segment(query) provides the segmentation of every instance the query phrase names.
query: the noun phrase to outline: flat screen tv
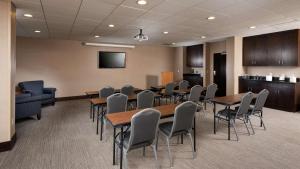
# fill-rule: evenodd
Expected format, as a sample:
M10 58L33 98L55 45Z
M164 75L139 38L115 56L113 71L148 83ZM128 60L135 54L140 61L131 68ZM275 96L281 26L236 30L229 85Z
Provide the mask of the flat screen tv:
M126 53L124 52L113 52L99 51L98 58L98 68L125 68L126 62Z

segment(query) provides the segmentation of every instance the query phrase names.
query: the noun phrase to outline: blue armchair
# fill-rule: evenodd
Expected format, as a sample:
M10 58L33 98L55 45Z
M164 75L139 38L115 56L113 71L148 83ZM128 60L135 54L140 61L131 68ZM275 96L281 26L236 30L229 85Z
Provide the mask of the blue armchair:
M56 88L44 88L44 82L41 80L37 80L39 81L31 81L21 82L20 81L19 86L22 91L22 93L28 93L32 95L30 96L39 96L41 100L42 104L43 105L50 104L54 105L55 103L55 96Z
M27 93L23 93L16 96L16 103L15 118L18 119L26 117L31 117L29 116L37 115L37 119L40 120L41 118L41 107L42 101L41 96L31 96L31 94Z

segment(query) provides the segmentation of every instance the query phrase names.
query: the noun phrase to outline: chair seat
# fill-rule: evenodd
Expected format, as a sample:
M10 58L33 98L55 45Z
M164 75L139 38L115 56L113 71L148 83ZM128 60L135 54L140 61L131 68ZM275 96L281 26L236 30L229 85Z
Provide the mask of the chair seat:
M231 117L235 116L237 112L237 110L227 109L222 109L224 110L220 110L217 114L217 116L221 117L225 117L228 118L228 110L229 112Z
M164 134L169 136L170 135L173 124L173 121L169 122L161 123L159 126L159 128Z
M124 141L123 139L123 145L125 149L128 149L129 145L130 131L128 131L124 133L123 136ZM135 144L131 146L131 149L135 149L140 148L146 146L148 146L152 144L151 142L140 142L142 143ZM120 138L118 136L116 139L116 142L119 146L120 142Z
M159 126L160 131L164 133L165 135L170 136L171 130L172 130L173 122L172 120L171 122L169 122L161 123ZM181 134L185 134L189 132L185 130L183 131L179 131L175 133L172 134L172 136L180 135Z

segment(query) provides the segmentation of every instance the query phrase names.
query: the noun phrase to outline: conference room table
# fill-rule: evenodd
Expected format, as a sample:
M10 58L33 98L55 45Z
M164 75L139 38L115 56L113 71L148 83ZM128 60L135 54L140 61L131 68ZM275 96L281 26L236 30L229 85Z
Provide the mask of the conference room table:
M86 91L84 92L87 97L91 99L95 96L99 96L99 91L94 91L90 90L92 91ZM92 120L92 117L94 122L93 110L93 107L91 103L90 106L90 117ZM142 89L138 88L134 88L134 93L136 93L142 91ZM120 90L122 89L115 89L115 93L120 93Z
M231 106L233 106L241 103L242 97L247 93L239 93L241 94L230 95L228 96L216 97L212 100L213 104L214 120L214 134L216 134L216 117L217 119L216 110L216 104L219 104L225 106L225 110L229 110ZM230 140L230 120L231 118L230 111L227 111L228 123L228 140ZM257 94L254 94L254 100L257 96Z
M113 141L113 165L115 165L115 149L116 129L120 127L119 139L120 137L120 169L122 169L123 150L123 146L124 138L123 139L124 132L124 128L128 126L130 126L132 116L142 110L142 109L138 110L134 110L123 112L122 112L107 114L105 116L107 120L112 126L114 128ZM174 116L175 109L178 104L167 104L169 105L165 105L154 107L153 108L161 112L161 119L170 117ZM196 153L196 121L194 117L194 125L193 130L194 140L193 138L194 144L194 150Z
M92 98L88 101L90 101L92 109L93 119L94 122L95 111L94 107L97 107L97 118L100 116L101 125L100 128L100 140L102 140L103 129L103 125L104 109L102 109L106 106L107 102L107 98ZM136 101L137 99L137 94L132 95L128 96L128 102L132 101ZM154 92L154 99L156 99L160 100L160 97L162 96ZM97 119L97 123L96 134L98 134L99 126L99 120ZM101 110L100 112L100 108L101 106ZM159 105L160 103L160 101L159 100Z

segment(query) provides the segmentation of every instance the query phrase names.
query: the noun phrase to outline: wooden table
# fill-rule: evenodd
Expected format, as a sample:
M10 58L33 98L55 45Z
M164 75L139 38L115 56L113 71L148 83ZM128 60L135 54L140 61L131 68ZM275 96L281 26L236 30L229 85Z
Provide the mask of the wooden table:
M247 93L242 93L238 94L228 96L218 97L217 97L212 100L213 104L214 104L213 108L214 116L214 134L216 134L216 104L224 105L225 107L225 109L230 109L230 106L236 105L241 103L241 101L242 97ZM231 112L227 111L228 113L227 117L229 118L228 123L228 140L230 140L230 113ZM257 94L254 94L254 98L258 97L257 96Z
M116 132L116 128L120 128L121 130L120 135L119 133L120 141L120 169L122 169L123 148L123 144L124 138L123 139L124 130L123 132L124 127L128 126L131 124L131 120L132 116L142 110L142 109L138 110L135 110L123 112L108 114L107 113L106 118L111 125L112 125L114 129L113 144L113 164L115 164L115 142ZM178 104L168 104L170 105L166 105L155 107L153 108L161 112L161 119L170 117L174 116L175 109ZM194 126L193 130L194 138L194 150L196 153L196 121L194 117Z
M84 92L91 100L93 97L94 96L99 95L99 91L86 91ZM94 108L92 104L90 104L90 119L93 119L93 123L94 121L94 117L93 110L94 112L93 108ZM142 89L136 88L134 88L134 92L136 93L137 92L142 91ZM115 93L120 93L120 89L115 89Z
M183 89L179 90L180 89L176 90L173 90L173 91L176 97L176 94L179 98L177 99L181 102L185 101L184 100L184 96L190 93L191 89Z
M106 104L107 102L107 98L94 98L90 99L91 106L93 107L97 106L97 121L96 134L98 134L99 132L99 121L98 117L100 116L101 125L100 127L100 140L102 140L103 128L103 120L104 112L103 108ZM133 101L137 100L137 95L136 94L128 96L128 101ZM154 98L160 100L160 97L161 95L154 93ZM94 120L95 114L95 110L93 108L92 112L93 116L93 122ZM100 106L101 108L101 113L100 110Z

